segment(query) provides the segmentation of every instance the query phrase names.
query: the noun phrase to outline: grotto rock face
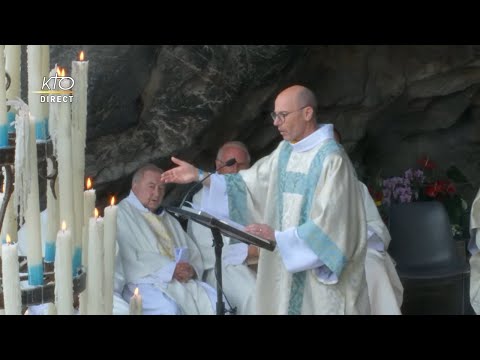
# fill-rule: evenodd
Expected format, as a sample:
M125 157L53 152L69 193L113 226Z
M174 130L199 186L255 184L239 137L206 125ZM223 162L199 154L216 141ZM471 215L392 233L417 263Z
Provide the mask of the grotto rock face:
M128 192L131 175L141 164L152 162L166 168L172 166L168 158L174 154L203 168L211 169L217 147L226 141L234 139L243 141L251 148L254 161L269 153L281 140L269 116L276 92L289 85L299 82L308 86L318 95L320 121L333 122L342 134L345 146L365 181L381 171L384 176L396 175L415 165L418 158L425 155L434 159L442 169L454 164L466 175L471 185L464 185L461 190L470 202L480 184L480 47L471 45L442 46L384 45L319 45L315 46L253 45L51 45L51 63L68 66L81 50L85 50L89 62L88 135L86 154L86 175L94 177L97 191L100 197L113 193L123 196ZM168 201L177 201L185 186L173 188L168 197Z

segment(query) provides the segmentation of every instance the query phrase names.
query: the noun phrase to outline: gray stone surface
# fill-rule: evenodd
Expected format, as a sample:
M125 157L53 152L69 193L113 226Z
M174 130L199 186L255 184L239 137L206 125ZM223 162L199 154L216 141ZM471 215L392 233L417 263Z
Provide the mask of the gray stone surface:
M480 184L480 45L321 45L313 46L255 45L51 45L51 62L68 66L81 49L85 50L89 63L88 130L86 174L94 177L99 197L112 193L125 195L132 172L143 163L152 162L164 167L170 167L169 155L175 154L204 168L211 168L217 147L226 140L237 139L247 143L256 159L269 153L280 140L268 114L272 110L275 93L292 83L302 83L311 87L318 95L320 120L332 122L340 129L347 149L363 175L370 176L381 170L386 175L395 175L414 165L419 157L428 155L445 168L454 163L462 170L474 186L461 188L469 201ZM169 201L177 200L186 187L178 187L169 193Z

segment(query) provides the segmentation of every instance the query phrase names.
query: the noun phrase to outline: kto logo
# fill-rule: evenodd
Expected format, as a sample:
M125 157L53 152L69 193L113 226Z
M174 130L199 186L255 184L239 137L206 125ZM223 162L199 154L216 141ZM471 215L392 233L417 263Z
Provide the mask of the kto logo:
M53 76L48 77L43 77L43 81L41 91L36 91L33 93L46 94L44 95L40 95L40 103L70 102L71 103L73 99L73 93L72 89L76 81L71 77L65 76L65 69L57 69L57 73Z

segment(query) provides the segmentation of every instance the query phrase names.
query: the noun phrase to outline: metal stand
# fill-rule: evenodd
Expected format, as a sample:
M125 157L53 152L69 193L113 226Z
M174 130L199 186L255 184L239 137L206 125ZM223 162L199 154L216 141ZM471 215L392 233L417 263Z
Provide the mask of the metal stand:
M215 270L217 289L216 315L225 315L225 306L222 295L223 294L222 283L222 267L221 263L223 243L223 239L220 230L217 228L211 228L211 230L213 237L215 256Z

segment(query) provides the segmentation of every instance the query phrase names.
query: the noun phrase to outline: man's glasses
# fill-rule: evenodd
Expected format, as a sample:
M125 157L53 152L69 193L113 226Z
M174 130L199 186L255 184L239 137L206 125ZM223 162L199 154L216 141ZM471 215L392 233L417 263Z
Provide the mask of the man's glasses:
M288 111L276 112L271 112L270 114L274 122L278 117L280 124L282 124L283 123L288 115L299 111L311 105L307 105L295 110L291 111L287 112Z

